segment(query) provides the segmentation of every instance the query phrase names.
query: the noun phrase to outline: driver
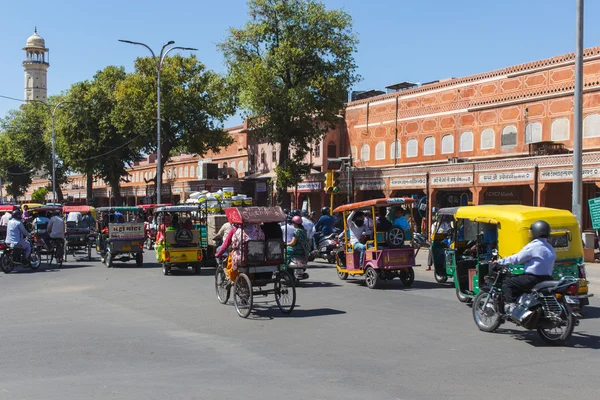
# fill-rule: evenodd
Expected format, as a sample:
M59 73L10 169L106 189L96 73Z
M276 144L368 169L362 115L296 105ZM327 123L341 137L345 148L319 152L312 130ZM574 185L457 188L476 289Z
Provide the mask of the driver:
M498 265L524 265L524 274L520 275L508 276L504 281L502 287L505 303L505 313L510 315L516 306L516 302L520 295L526 292L541 282L553 279L552 275L556 254L554 249L547 239L550 235L551 231L551 227L546 221L538 220L531 225L530 228L533 240L523 247L521 251L516 254L506 258L498 260Z
M24 249L25 253L25 258L30 265L29 257L31 252L31 247L30 243L25 239L30 237L30 233L26 229L22 221L22 213L20 210L16 210L12 215L12 219L8 222L7 233L5 242L10 245L12 245L16 248L20 248Z
M360 266L362 267L364 259L364 255L366 248L365 237L368 232L367 226L365 224L365 217L363 211L352 211L347 219L347 224L349 231L350 238L350 242L353 246L354 251L358 251L360 254Z

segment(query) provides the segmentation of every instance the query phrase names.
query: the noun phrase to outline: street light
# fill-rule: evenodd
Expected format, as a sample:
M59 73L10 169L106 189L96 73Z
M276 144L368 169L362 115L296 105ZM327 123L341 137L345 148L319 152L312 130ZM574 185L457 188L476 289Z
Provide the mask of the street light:
M170 51L178 49L181 50L197 51L197 48L181 47L176 46L168 48L165 52L166 47L173 45L175 41L170 41L162 46L159 56L157 57L152 49L144 43L118 39L120 42L142 46L149 50L155 62L157 70L157 173L156 177L157 191L157 204L161 204L162 169L161 164L161 114L160 91L160 86L161 70L164 60Z

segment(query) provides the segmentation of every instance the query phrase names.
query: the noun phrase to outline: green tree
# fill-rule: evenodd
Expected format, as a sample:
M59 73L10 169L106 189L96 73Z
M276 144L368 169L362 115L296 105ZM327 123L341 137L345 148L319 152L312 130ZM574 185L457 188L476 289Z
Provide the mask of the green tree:
M32 193L32 201L36 203L45 204L46 202L46 197L49 192L50 192L48 188L44 187L41 187L37 189Z
M110 185L117 204L121 204L120 185L121 178L126 175L127 167L140 158L139 145L142 141L142 137L126 127L120 127L115 123L117 103L116 93L118 85L126 80L127 76L123 67L109 66L95 74L92 80L73 84L66 94L65 112L58 118L57 127L59 147L66 163L74 170L87 175L87 193L88 203L92 198L92 184L94 175L101 177Z
M207 69L194 55L187 57L177 55L165 58L161 73L161 157L160 161L162 168L173 153L183 152L202 156L209 151L217 152L233 142L231 137L223 128L223 121L235 112L235 97L226 84L226 80L217 74ZM152 58L137 58L134 64L135 72L129 75L126 80L118 85L117 92L118 105L117 116L120 129L134 131L144 138L143 150L147 153L154 153L157 147L156 126L156 94L157 74L155 62Z
M281 144L277 171L277 185L280 194L300 182L308 167L303 161L311 146L321 140L327 131L339 124L339 115L352 85L359 80L353 55L356 51L357 39L352 29L352 17L340 10L327 10L322 3L312 0L249 0L250 19L242 29L232 28L226 41L219 45L225 56L232 85L237 88L241 105L250 121L251 129L259 139Z

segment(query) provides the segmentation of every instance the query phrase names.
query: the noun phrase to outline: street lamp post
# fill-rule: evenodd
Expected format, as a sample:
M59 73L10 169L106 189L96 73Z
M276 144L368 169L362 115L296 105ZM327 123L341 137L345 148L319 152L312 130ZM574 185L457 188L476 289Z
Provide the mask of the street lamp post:
M174 41L170 41L162 46L159 56L157 57L152 49L147 45L143 43L119 39L120 42L146 47L151 53L156 65L157 71L157 173L156 177L157 193L157 204L161 204L162 169L161 162L161 113L160 90L161 69L164 60L170 51L177 49L195 51L198 49L194 48L182 47L176 46L167 48L175 43Z
M67 102L64 100L55 105L53 109L51 107L48 103L44 102L39 102L47 106L51 116L52 134L51 138L52 144L52 182L53 204L57 203L56 202L56 153L55 146L56 148L55 125L55 115L58 108Z
M583 134L582 123L583 101L583 36L584 14L584 0L577 0L576 13L576 38L575 61L574 109L574 135L573 158L573 178L572 201L572 212L576 217L580 227L583 227L582 222L582 213L583 209L582 204L582 150Z

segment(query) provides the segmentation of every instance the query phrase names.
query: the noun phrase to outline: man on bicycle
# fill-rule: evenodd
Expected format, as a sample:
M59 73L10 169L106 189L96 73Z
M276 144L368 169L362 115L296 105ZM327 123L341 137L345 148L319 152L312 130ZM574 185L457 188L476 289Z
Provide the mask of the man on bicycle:
M48 224L47 231L49 235L51 241L55 242L59 241L64 243L65 233L65 224L61 216L60 211L57 211L52 217Z

